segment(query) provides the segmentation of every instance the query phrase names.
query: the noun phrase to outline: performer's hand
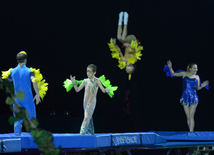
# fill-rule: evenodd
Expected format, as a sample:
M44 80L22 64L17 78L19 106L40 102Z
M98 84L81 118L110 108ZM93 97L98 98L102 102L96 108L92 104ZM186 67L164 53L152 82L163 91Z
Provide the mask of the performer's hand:
M210 82L207 80L205 81L200 85L203 87L204 87Z
M108 87L106 90L105 88L105 93L108 93L109 91Z
M168 67L171 68L172 68L172 63L169 59L167 62Z
M73 83L75 83L75 76L72 77L72 75L70 75L70 78Z
M113 38L113 44L116 45L116 38Z
M115 46L117 49L120 54L121 52L120 48L116 45Z
M33 100L33 101L36 100L36 105L38 105L41 101L39 94L36 94Z

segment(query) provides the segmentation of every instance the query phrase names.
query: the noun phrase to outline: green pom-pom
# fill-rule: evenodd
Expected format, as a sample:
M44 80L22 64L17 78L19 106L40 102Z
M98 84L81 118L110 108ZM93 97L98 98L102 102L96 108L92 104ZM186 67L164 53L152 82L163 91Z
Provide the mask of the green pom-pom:
M114 95L114 91L115 91L119 88L116 86L112 86L110 80L106 80L105 75L100 76L99 78L101 82L105 87L107 89L108 87L109 90L108 95L112 98Z
M73 84L71 80L67 79L63 82L65 84L63 85L65 88L68 93L73 87ZM84 80L77 81L79 80L75 80L75 85L77 85L77 86L81 84L83 81Z

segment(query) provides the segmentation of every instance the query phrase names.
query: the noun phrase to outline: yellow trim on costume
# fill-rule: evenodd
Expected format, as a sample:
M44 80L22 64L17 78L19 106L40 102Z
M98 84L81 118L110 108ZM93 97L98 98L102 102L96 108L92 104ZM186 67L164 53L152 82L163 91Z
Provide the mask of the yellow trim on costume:
M133 64L136 62L136 57L134 55L133 57L129 57L128 62L129 65L130 63Z
M133 41L132 39L131 44L131 48L135 51L135 55L133 57L129 57L128 62L129 63L134 64L138 58L139 61L140 60L141 60L142 53L140 52L143 50L143 46L141 46L137 41ZM118 67L121 69L124 69L126 67L127 63L122 61L120 57L120 55L118 51L113 42L113 38L111 38L110 40L110 44L109 42L108 45L110 49L111 52L112 50L111 56L112 54L112 58L114 58L118 59L118 63L119 63ZM129 74L128 78L130 81L131 77L131 74Z
M113 42L113 38L111 38L110 40L110 44L109 42L108 45L110 49L111 52L112 50L111 56L112 54L112 58L114 58L118 59L118 63L119 63L118 67L121 69L124 69L126 67L126 63L121 60L119 53Z
M140 58L142 55L141 50L143 50L143 46L139 45L137 41L133 41L133 39L131 43L131 48L135 50L135 58L139 60L141 60L141 58Z
M11 68L7 71L2 71L2 79L7 79L9 76L11 72L11 70L14 68Z
M117 66L121 69L124 69L126 66L127 65L125 61L124 63L121 59L119 60L118 61L119 65Z
M43 74L41 74L39 69L31 68L30 67L30 71L33 72L34 72L35 76L35 78L31 81L35 82L36 80L39 91L39 94L42 99L43 99L46 94L46 92L48 89L48 83L45 83L45 78L44 80L42 75Z
M24 51L22 51L18 53L22 53L27 55L28 54Z
M131 74L129 74L128 79L131 80Z
M128 61L128 63L134 64L136 61L136 59L141 60L141 56L142 56L141 50L143 50L143 46L139 45L137 41L133 41L132 39L131 44L131 48L135 51L135 55L134 56L129 58ZM113 42L113 38L111 38L110 40L110 44L109 42L108 45L110 49L111 52L112 50L111 56L112 54L112 58L114 58L118 59L118 63L119 63L118 67L121 69L124 69L126 66L127 65L126 62L123 62L120 57L119 53Z

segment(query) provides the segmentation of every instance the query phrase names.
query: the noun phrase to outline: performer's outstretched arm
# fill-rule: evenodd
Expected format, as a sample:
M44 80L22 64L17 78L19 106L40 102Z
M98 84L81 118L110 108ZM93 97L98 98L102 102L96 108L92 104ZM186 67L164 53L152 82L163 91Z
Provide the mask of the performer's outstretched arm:
M206 86L209 82L208 80L204 81L201 85L199 85L200 81L199 83L200 79L198 75L197 77L197 82L198 80L197 85L197 90L200 90Z
M174 73L173 69L172 68L172 63L169 59L169 61L167 61L167 64L169 68L170 72L172 76L181 77L185 76L185 72Z
M36 95L35 95L33 100L36 100L36 105L40 103L41 101L39 94L39 90L37 84L37 82L32 79L36 79L35 78L34 76L31 76L31 80L33 84L34 92L35 90Z
M104 93L108 93L109 91L108 87L107 89L104 88L99 78L98 83L98 85L102 92Z
M83 79L83 81L79 87L78 88L75 84L75 75L73 78L72 75L70 75L70 78L73 84L75 91L78 92L81 90L83 90L81 89L85 86L84 81Z

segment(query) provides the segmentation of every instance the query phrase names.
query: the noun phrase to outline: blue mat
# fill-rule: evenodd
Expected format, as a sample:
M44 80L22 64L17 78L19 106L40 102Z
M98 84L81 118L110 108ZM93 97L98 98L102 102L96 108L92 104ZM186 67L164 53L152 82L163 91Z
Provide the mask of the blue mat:
M60 147L64 148L99 148L106 147L134 145L148 145L161 143L165 143L166 139L159 136L155 133L150 133L144 132L146 133L140 132L142 133L115 133L101 134L89 135L81 136L78 134L72 134L68 133L62 134L52 134L54 138L54 143L56 147L62 146ZM0 139L11 139L20 138L21 140L21 148L24 149L34 149L38 148L36 144L35 145L33 137L28 133L24 132L20 135L22 136L17 136L13 133L4 134L0 134Z
M157 132L153 132L163 137L169 141L214 141L214 131L203 131L191 132L187 132L177 131L179 132L171 131L155 131Z
M16 138L12 139L0 139L0 153L15 152L20 152L21 150L21 139L19 138Z
M173 147L194 146L205 145L209 146L214 145L214 132L210 131L198 132L188 133L190 132L181 132L159 131L155 131L153 132L144 132L122 133L109 133L81 136L78 134L65 133L61 134L56 133L52 134L54 138L54 143L56 147L61 146L62 149L83 149L83 148L87 149L109 148L121 146L133 147L148 148L159 148L164 147L162 148ZM16 151L20 151L20 149L36 149L38 148L34 141L33 137L29 133L23 132L21 136L17 136L13 133L4 134L0 134L0 140L4 142L4 147L2 152L5 152L9 150L14 151L13 149L15 145L18 146ZM15 144L14 140L18 140L20 142ZM9 140L12 143L8 143ZM7 150L4 149L7 148Z

